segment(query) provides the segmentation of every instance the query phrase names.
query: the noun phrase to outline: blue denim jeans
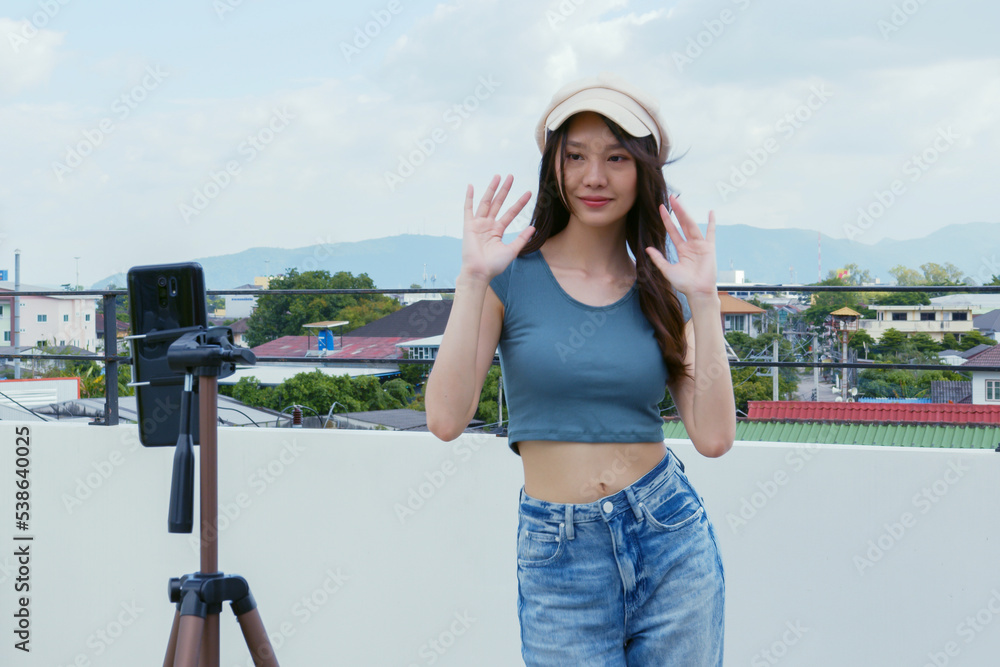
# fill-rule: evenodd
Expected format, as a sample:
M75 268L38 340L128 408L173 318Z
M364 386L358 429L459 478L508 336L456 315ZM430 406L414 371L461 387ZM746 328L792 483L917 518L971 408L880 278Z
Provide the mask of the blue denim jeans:
M589 504L561 504L536 500L521 492L518 535L518 603L523 657L527 667L586 666L615 667L713 667L722 665L724 622L724 571L714 531L699 495L692 488L677 457L668 449L661 463L623 491Z

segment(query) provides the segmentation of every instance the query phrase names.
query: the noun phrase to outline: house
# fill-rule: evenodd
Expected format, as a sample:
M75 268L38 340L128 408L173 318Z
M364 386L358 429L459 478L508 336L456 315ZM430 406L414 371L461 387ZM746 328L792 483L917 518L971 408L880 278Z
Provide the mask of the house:
M971 403L972 393L972 381L959 380L961 381L931 381L930 398L930 403Z
M229 325L232 331L235 345L240 346L245 346L245 336L248 330L248 317L243 317Z
M116 318L114 321L116 330L115 334L117 342L117 354L126 354L125 338L129 333L130 325L126 322L121 321ZM103 313L97 313L95 326L98 343L97 348L97 352L103 352L104 346L105 319Z
M950 333L960 339L962 334L973 331L972 308L968 305L871 305L870 309L877 312L876 319L864 319L860 321L861 327L877 340L891 327L904 334L926 333L933 339L940 342L946 333Z
M721 304L721 313L723 329L725 333L736 331L755 337L761 332L760 316L765 310L731 295L727 292L720 291L719 296Z
M774 401L748 401L748 419L753 420L802 421L845 422L862 423L877 422L884 423L975 424L1000 426L1000 395L994 405L950 403L870 403L848 402ZM1000 373L996 381L1000 384Z
M65 345L72 345L92 351L97 350L96 321L96 307L94 297L76 296L72 292L50 296L39 296L21 295L19 303L20 336L18 342L19 346L30 345L38 347ZM13 340L13 314L14 296L6 293L13 292L14 283L4 280L0 285L0 327L3 331L3 343L10 344ZM50 288L23 284L19 286L21 292L51 291Z
M1000 293L993 293L984 292L980 293L953 293L937 297L930 298L931 305L954 309L969 308L974 315L984 314L995 309L1000 309Z
M1000 307L985 313L973 316L973 327L983 335L996 341L1000 341Z
M1000 371L976 371L971 371L972 379L972 403L976 405L993 407L1000 411ZM1000 367L1000 343L987 349L969 358L964 366L963 370L971 370L971 367L977 366Z
M256 307L258 296L253 294L227 294L225 297L225 318L242 318L249 317ZM246 284L239 286L233 289L240 290L256 290L258 291L267 289L270 279L266 277L254 277L254 284Z

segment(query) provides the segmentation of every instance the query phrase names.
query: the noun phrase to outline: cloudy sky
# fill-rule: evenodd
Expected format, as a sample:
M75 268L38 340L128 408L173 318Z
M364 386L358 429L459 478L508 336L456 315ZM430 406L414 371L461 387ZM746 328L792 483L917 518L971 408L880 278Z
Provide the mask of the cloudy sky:
M998 221L996 181L1000 151L1000 50L995 33L1000 11L995 3L966 0L849 0L826 3L785 0L562 0L330 1L196 0L150 3L115 0L4 0L0 13L0 268L12 269L14 248L21 249L24 282L56 285L77 280L86 285L135 264L179 261L260 246L297 247L410 233L460 236L464 187L472 182L479 193L494 173L513 173L517 191L536 190L538 156L532 131L552 92L573 78L613 71L655 94L682 160L667 168L667 178L701 220L714 208L721 224L806 228L860 243L921 236L950 223Z

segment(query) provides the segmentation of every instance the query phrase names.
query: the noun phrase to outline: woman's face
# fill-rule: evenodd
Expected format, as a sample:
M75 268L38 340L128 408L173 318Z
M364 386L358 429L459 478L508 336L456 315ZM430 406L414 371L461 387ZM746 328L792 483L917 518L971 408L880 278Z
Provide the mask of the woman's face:
M557 176L563 183L572 217L585 225L604 226L614 224L624 224L624 219L636 200L637 168L634 158L619 142L599 114L592 112L583 112L572 117L567 132L566 159L557 169Z

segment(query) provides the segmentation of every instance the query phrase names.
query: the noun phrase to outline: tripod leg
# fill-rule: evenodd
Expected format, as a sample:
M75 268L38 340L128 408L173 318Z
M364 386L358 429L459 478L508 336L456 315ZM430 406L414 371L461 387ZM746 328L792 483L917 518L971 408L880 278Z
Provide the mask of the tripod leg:
M163 664L163 667L174 667L179 626L180 616L179 607L175 613L168 644Z
M176 655L173 667L199 667L199 656L205 619L198 616L185 615L180 618Z
M239 623L252 658L256 667L280 667L257 609L255 608L236 617Z
M219 644L220 638L220 616L216 613L210 613L206 616L202 638L199 667L219 667L220 661L220 648Z
M191 590L185 593L178 610L179 618L175 655L172 667L199 667L199 661L207 612L207 605L200 599L198 590Z

